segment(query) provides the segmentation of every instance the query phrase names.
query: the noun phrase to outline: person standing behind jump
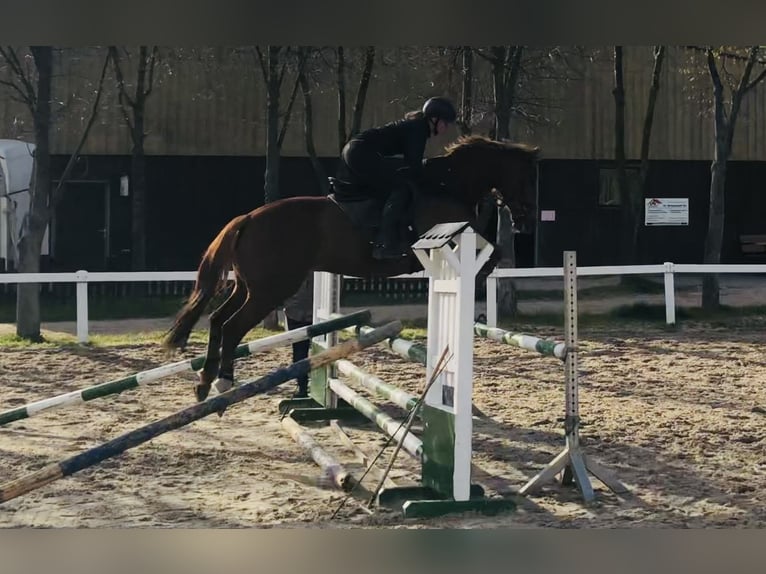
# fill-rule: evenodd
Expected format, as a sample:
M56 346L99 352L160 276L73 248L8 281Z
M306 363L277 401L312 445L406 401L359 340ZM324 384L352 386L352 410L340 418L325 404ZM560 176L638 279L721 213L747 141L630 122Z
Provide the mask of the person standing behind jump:
M311 325L313 321L313 272L310 272L295 294L284 302L284 310L287 330L293 330ZM311 341L307 340L297 342L292 345L293 357L293 364L308 357ZM296 379L298 388L295 398L304 398L308 396L308 390L309 378L307 374Z
M427 100L421 110L408 113L404 119L378 127L369 129L353 137L343 148L341 157L348 171L361 183L370 189L376 197L385 200L380 227L373 249L373 257L377 259L395 259L407 255L409 245L402 244L400 230L410 202L411 192L419 188L422 176L422 166L426 143L431 136L438 136L445 132L449 125L456 121L456 112L452 103L445 98L435 97ZM404 167L401 160L393 156L403 155Z

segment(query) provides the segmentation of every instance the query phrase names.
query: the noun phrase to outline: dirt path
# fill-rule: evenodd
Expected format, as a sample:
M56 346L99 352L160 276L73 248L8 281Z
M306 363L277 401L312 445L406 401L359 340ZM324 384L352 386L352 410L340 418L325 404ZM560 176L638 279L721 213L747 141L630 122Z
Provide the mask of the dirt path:
M734 329L686 326L673 333L657 328L581 332L581 411L586 424L582 434L586 451L615 470L634 495L622 501L594 481L599 501L592 508L583 507L575 490L553 484L538 495L527 498L518 512L491 518L468 515L429 522L407 522L407 526L487 527L765 527L766 519L766 361L762 354L764 320L753 320ZM290 382L271 393L230 408L222 418L212 416L159 437L124 454L0 506L0 526L67 527L286 527L401 526L398 514L381 512L370 518L356 503L349 503L334 522L328 518L343 496L317 484L318 469L282 430L276 413L277 400L290 396L294 386ZM562 368L558 361L485 340L475 342L475 403L490 418L474 421L476 478L493 494L512 494L563 448L561 421L564 405ZM78 406L49 412L0 428L0 481L5 482L96 445L192 404L192 373ZM0 349L0 406L3 410L159 365L164 360L157 346L137 344L106 348ZM366 369L415 393L423 385L423 370L379 347L362 352L354 361ZM238 367L242 379L261 375L290 361L288 348L244 360ZM351 454L329 429L316 427L311 432L355 471L360 471ZM370 427L351 427L348 432L371 453L384 442ZM404 484L417 480L417 465L404 458L396 465L392 480ZM537 330L536 334L559 337L557 330ZM130 323L130 328L154 328L154 324ZM198 344L187 355L202 352Z

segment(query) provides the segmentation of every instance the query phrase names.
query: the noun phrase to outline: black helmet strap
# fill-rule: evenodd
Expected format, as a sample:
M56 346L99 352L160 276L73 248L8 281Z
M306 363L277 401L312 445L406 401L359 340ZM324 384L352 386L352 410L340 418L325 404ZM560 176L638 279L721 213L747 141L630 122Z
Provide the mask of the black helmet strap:
M427 120L429 124L429 130L431 135L437 135L436 127L441 119L437 116L431 115L432 116L427 116Z

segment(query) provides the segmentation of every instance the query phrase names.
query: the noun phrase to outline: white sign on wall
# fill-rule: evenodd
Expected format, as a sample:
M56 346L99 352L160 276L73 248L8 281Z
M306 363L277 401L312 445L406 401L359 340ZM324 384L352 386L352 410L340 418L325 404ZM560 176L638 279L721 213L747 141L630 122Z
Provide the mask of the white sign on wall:
M682 226L689 225L689 198L647 198L645 201L645 226L652 226L661 225L672 226Z
M550 221L552 222L556 220L556 214L555 210L541 210L541 221Z

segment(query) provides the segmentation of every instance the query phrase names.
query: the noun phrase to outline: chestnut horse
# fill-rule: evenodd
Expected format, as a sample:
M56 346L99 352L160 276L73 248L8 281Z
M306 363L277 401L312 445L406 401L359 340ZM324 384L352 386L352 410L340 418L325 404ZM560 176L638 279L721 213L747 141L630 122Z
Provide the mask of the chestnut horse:
M414 253L399 260L378 261L372 258L370 238L331 198L306 196L275 201L232 219L211 243L202 257L194 289L164 341L165 348L183 348L193 327L214 295L225 285L228 272L233 268L236 277L234 289L222 305L212 312L206 358L195 391L198 400L205 400L216 376L226 389L234 380L234 350L248 331L262 321L266 315L294 293L310 272L319 271L363 277L391 276L418 271L422 268ZM510 209L516 227L522 230L533 227L536 216L536 195L534 183L538 149L527 145L495 141L479 136L461 137L441 156L427 160L424 165L425 180L432 189L424 189L413 206L415 231L420 234L439 223L466 221L475 222L478 205L492 197ZM484 233L486 239L494 236Z

